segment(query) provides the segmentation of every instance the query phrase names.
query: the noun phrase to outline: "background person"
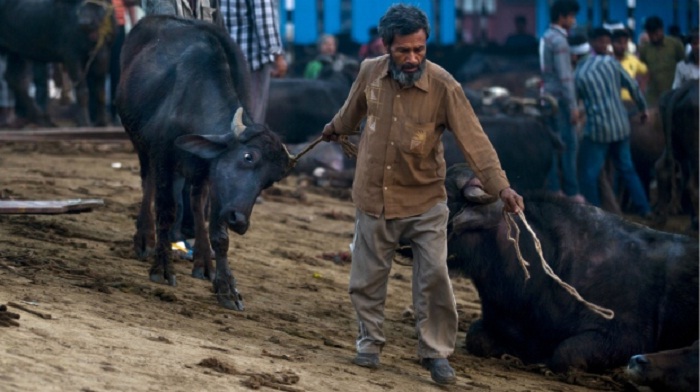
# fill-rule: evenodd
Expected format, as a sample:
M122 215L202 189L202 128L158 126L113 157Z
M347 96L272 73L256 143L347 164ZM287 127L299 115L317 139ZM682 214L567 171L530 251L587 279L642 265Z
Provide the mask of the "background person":
M699 36L698 31L696 28L689 36L689 41L691 48L690 52L685 59L677 63L675 71L674 80L672 86L673 89L681 87L686 82L692 80L698 80L700 77L700 69Z
M542 92L557 98L559 110L553 120L552 129L559 134L565 146L564 150L561 154L555 152L552 165L547 181L548 190L570 198L577 203L586 201L579 192L576 168L577 136L574 125L578 122L579 114L574 85L570 48L567 41L568 32L575 24L575 17L579 10L579 4L573 0L558 0L550 7L550 26L545 32L541 39L539 48L543 87Z
M632 205L640 216L647 218L651 215L651 210L643 187L632 162L630 147L630 125L627 112L620 95L621 87L626 87L631 93L641 113L641 121L645 122L647 118L646 103L636 82L607 51L611 41L611 34L606 28L596 28L591 32L590 40L594 53L580 62L575 72L575 82L577 93L585 108L586 118L584 133L579 152L579 181L581 190L587 201L600 208L599 178L608 153L616 170L629 191Z
M252 105L250 115L255 123L264 123L268 103L270 79L272 77L285 77L288 67L280 34L278 10L277 2L273 0L221 0L221 10L225 25L231 37L240 47L251 69Z
M659 97L666 91L671 89L675 73L676 64L685 58L685 54L683 44L677 38L664 35L664 28L663 21L658 16L652 16L645 21L644 28L648 36L648 42L643 43L639 49L639 59L646 64L649 70L649 76L648 85L646 93L646 100L648 104L653 106L658 104Z

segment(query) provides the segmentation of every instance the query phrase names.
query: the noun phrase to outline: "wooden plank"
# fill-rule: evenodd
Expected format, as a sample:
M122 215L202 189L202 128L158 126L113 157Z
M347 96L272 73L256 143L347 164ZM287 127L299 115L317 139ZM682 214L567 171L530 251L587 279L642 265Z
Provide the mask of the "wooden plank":
M94 208L103 206L105 202L101 199L69 199L65 200L0 200L0 214L52 214L73 213L90 211Z
M82 127L78 128L68 127L63 128L46 128L36 129L6 130L0 131L0 141L12 142L23 141L59 141L64 140L71 141L98 140L103 141L110 140L129 141L128 136L122 127Z

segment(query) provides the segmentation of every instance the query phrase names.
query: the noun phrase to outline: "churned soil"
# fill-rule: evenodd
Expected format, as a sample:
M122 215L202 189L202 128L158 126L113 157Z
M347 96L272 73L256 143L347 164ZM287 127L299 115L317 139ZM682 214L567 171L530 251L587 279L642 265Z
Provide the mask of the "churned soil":
M355 317L347 292L354 210L346 189L318 189L292 176L270 189L253 211L251 228L243 237L231 233L229 259L247 308L242 312L225 310L216 303L210 283L190 277L190 261L177 260L178 287L169 287L148 281L148 263L134 259L131 240L141 192L137 158L128 143L57 142L53 143L0 143L0 199L104 199L104 206L87 213L51 215L0 215L0 303L21 317L0 330L0 391L244 391L252 389L292 391L559 391L624 390L625 382L619 369L604 375L577 373L556 376L542 366L524 366L515 358L480 358L469 354L463 347L467 326L481 314L478 294L468 278L453 277L460 318L458 343L451 361L459 377L456 385L443 388L432 383L427 371L420 367L415 356L416 340L410 308L411 265L405 260L395 264L391 274L385 321L387 343L379 370L368 370L350 364L354 355Z

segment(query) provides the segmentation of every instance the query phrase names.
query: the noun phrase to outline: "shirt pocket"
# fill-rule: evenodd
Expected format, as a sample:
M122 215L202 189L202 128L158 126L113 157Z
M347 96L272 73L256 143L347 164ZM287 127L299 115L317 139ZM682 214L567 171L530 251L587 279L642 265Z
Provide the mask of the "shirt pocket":
M404 153L422 157L427 156L433 149L439 138L439 134L435 129L435 122L419 123L407 121L404 125L401 135L399 145L401 149Z

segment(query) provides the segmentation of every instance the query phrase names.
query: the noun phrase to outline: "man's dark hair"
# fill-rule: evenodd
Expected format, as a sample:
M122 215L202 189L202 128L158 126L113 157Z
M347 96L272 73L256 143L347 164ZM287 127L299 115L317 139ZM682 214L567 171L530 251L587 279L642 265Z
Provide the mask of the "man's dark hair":
M612 33L608 30L602 27L598 27L593 29L592 29L590 33L589 34L589 38L591 41L601 37L607 36L608 37L612 37Z
M430 34L430 28L427 16L422 10L415 6L403 4L395 4L390 7L384 15L380 18L378 29L384 43L387 48L393 43L395 35L407 35L415 33L424 29L427 39Z
M550 21L555 24L561 16L565 17L571 14L576 14L580 11L580 6L576 0L557 0L552 5L550 9Z
M651 33L663 28L664 26L663 22L661 18L657 16L652 16L647 19L646 20L644 24L644 28L647 33Z
M514 23L517 24L521 24L526 25L527 23L527 19L525 16L521 15L517 15L514 19Z
M614 29L611 37L613 41L614 41L621 38L630 38L630 33L625 29Z

